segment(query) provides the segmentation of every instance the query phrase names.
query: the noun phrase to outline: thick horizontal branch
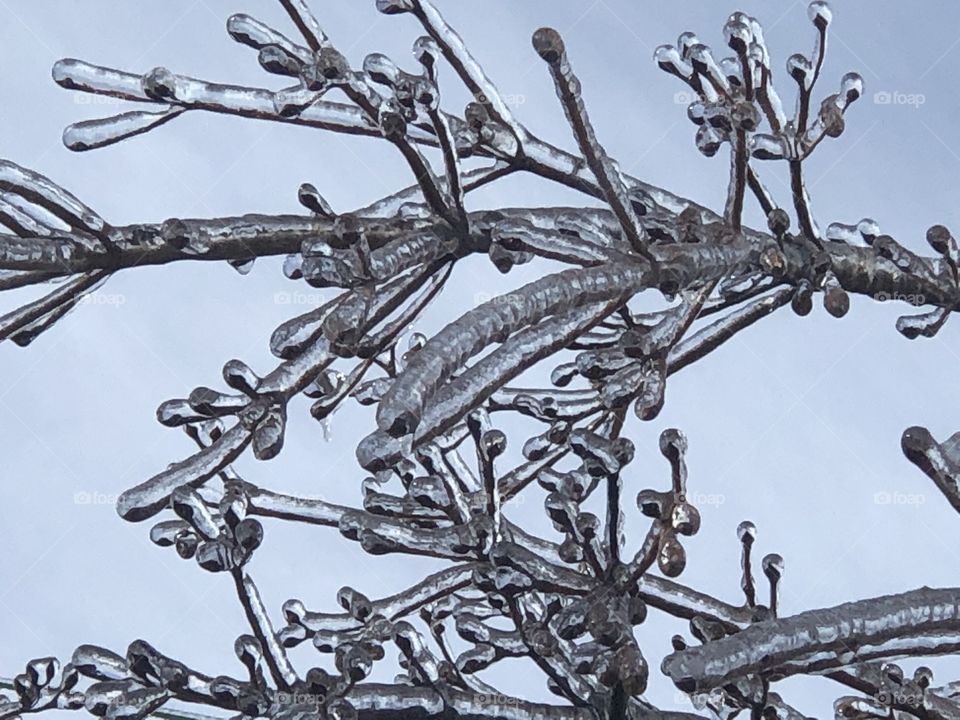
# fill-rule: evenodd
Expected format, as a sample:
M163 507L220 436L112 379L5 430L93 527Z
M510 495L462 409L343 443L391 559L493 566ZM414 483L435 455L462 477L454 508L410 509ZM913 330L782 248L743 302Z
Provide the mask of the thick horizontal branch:
M765 674L780 677L809 672L821 673L883 657L924 656L955 652L960 646L960 588L938 589L922 588L904 593L847 603L831 608L807 611L792 617L757 623L735 634L702 646L673 653L663 660L662 670L685 692L700 692L719 687L751 674Z

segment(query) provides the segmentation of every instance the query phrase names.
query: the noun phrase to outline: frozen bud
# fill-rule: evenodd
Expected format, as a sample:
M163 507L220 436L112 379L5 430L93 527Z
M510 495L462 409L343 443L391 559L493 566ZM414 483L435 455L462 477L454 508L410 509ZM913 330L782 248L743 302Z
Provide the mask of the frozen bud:
M464 111L464 117L466 122L474 131L478 131L486 125L490 119L489 113L486 105L478 102L472 102L467 104Z
M149 534L151 542L161 547L165 547L172 546L175 542L178 535L185 531L189 531L190 524L183 520L170 520L160 522L152 527Z
M664 71L679 77L686 77L688 70L685 66L684 60L681 56L681 52L676 48L670 45L663 45L656 48L654 55L654 59L658 66Z
M321 195L315 186L309 183L302 183L298 190L298 199L301 204L316 215L330 219L334 219L337 216L326 199Z
M220 530L199 493L188 485L184 485L175 489L171 494L170 502L173 510L181 519L187 522L200 534L208 539L213 539L219 536Z
M835 275L829 271L824 281L824 306L828 313L836 318L841 318L845 316L849 310L850 306L850 301L848 293L843 289Z
M674 651L679 652L685 650L688 646L686 640L680 635L674 635L671 639L671 645Z
M424 67L427 77L435 82L437 75L437 64L441 55L441 51L439 45L432 37L426 36L422 36L415 41L413 48L413 53L417 61Z
M787 73L802 87L807 88L810 80L813 68L809 59L803 54L798 53L790 56L787 61L786 65Z
M743 69L739 59L732 57L721 58L720 64L720 68L725 78L732 86L739 87L743 86Z
M753 103L744 101L736 103L731 112L731 120L734 126L740 129L750 132L754 131L758 126L760 120L758 111Z
M495 429L485 432L480 439L480 448L486 460L491 461L502 454L506 450L507 440L506 435L500 430Z
M225 492L220 502L219 507L221 515L228 527L235 528L246 516L249 503L246 494L235 487Z
M759 133L752 136L749 141L749 147L751 156L757 159L764 160L779 160L788 157L790 153L786 140L782 136Z
M584 558L583 550L580 544L571 537L569 537L558 547L558 554L561 560L567 563L572 564L582 562Z
M699 151L706 157L713 157L719 150L723 143L727 138L725 133L715 128L708 125L703 125L698 129L695 139L696 145Z
M255 673L263 653L262 649L258 640L254 637L250 635L240 635L236 640L234 644L234 650L237 657L244 665L251 674Z
M408 495L417 503L427 508L443 510L451 506L451 500L449 491L445 483L439 476L432 476L417 477L410 481L407 490Z
M787 212L780 208L774 208L768 215L767 220L768 228L775 236L779 238L786 234L790 227L790 218Z
M677 48L681 57L685 60L689 58L692 48L701 44L696 34L690 31L679 34L677 41Z
M413 0L377 0L376 5L378 11L388 15L412 12L415 8Z
M379 124L381 132L386 139L393 140L398 140L404 137L407 131L407 125L406 121L400 113L388 109L381 111L379 118Z
M555 64L560 63L565 53L565 48L563 40L558 31L552 28L544 27L537 30L534 34L532 39L533 47L543 60L550 64Z
M884 677L884 680L895 686L902 685L904 677L902 668L898 665L894 663L884 663L881 667L881 672Z
M272 74L298 78L303 69L303 64L299 58L277 45L268 45L260 48L258 55L258 61L262 68Z
M144 93L153 100L164 102L172 101L176 99L177 92L176 81L176 77L169 69L162 67L157 67L142 76L141 85Z
M808 7L808 16L810 20L821 32L826 30L832 20L832 11L827 2L821 0L817 0L810 3Z
M662 518L664 514L664 510L668 505L668 501L664 493L651 489L646 489L639 492L637 496L637 505L643 515L651 518L658 519Z
M268 460L274 458L281 450L283 446L286 417L286 406L282 404L270 407L256 426L253 435L253 449L255 457L260 460Z
M819 115L820 119L823 124L825 134L832 138L836 138L843 134L845 127L845 123L843 112L836 102L835 96L830 96L823 101L820 108Z
M687 439L684 433L680 429L671 428L663 431L660 436L659 443L660 452L666 458L672 462L677 460L687 451L688 445Z
M378 53L374 53L366 56L363 62L363 70L373 81L379 84L391 87L396 87L400 80L401 72L393 61L385 55Z
M199 543L199 539L197 535L192 532L183 532L177 535L175 542L175 548L179 556L185 560L194 557Z
M738 525L737 532L737 536L741 543L748 545L752 544L756 540L757 530L755 524L750 521L743 521Z
M699 511L692 505L683 501L682 503L676 503L672 509L670 521L671 525L676 532L681 535L690 536L694 535L699 531L701 521Z
M211 541L209 542L201 542L196 551L196 560L200 567L210 572L222 572L233 568L232 554L229 547L221 541Z
M578 373L578 367L576 363L565 363L554 368L551 373L551 383L557 387L564 387L568 385Z
M913 681L922 689L928 688L932 682L933 678L933 672L929 667L923 666L919 666L915 671L913 675Z
M943 225L934 225L927 230L926 235L926 239L928 243L934 251L943 256L948 257L956 253L957 247L956 242L948 228Z
M847 104L853 103L861 97L863 93L863 81L862 76L855 72L851 72L844 75L841 81L841 95L844 97Z
M865 218L860 220L857 225L857 229L866 245L872 245L875 238L879 236L880 230L878 223L871 218Z
M672 533L661 542L657 556L658 567L663 574L669 578L676 577L680 575L685 567L686 561L685 550Z
M786 258L781 250L775 247L768 247L761 255L759 260L761 268L766 272L776 278L782 277L786 272Z
M724 26L724 35L728 46L740 55L746 54L753 39L753 34L751 28L745 23L738 19L731 18Z
M687 111L688 118L696 125L703 125L706 121L706 106L704 102L700 100L696 100L689 105Z
M234 536L239 546L248 554L253 552L262 543L263 535L263 528L261 523L254 518L246 518L238 524L234 530Z
M372 615L373 609L371 602L367 596L349 587L345 586L340 589L337 594L337 601L354 619L360 622L364 622Z
M26 673L37 686L42 688L46 686L51 682L58 671L60 666L59 661L54 657L45 657L32 660L27 663L26 669Z
M778 554L773 553L765 556L762 561L762 569L764 574L772 583L776 583L782 578L784 570L784 559Z
M798 284L795 292L791 301L791 306L796 315L803 317L811 313L813 306L813 285L807 280L803 279Z
M222 372L225 383L232 388L250 396L256 395L256 391L262 379L255 374L251 368L241 361L236 359L232 359L225 364Z

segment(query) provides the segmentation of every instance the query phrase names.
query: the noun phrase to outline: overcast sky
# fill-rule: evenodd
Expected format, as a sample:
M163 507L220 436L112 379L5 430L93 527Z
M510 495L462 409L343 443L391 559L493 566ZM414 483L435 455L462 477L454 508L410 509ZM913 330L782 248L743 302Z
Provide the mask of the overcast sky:
M229 578L209 574L148 542L148 524L126 524L113 512L112 497L192 452L188 438L155 422L155 407L200 385L219 387L222 364L236 356L262 372L275 366L266 342L277 323L308 308L284 302L288 292L307 289L283 278L277 261L263 261L245 278L225 264L184 263L119 273L89 302L26 350L0 345L0 448L4 462L0 511L0 676L12 677L34 656L68 657L76 645L91 641L122 652L137 637L211 675L240 673L232 640L247 629ZM894 329L895 318L912 308L855 298L846 318L834 321L820 308L804 319L784 309L669 381L666 409L654 423L629 426L638 454L626 478L628 498L644 487L667 487L669 469L656 450L661 430L680 426L689 436L690 491L701 496L702 531L687 543L688 567L681 581L740 603L736 525L747 517L759 525L758 553L780 552L787 562L781 602L784 615L918 586L958 586L960 522L925 477L900 455L899 436L908 425L924 424L941 440L960 428L960 326L950 322L935 340L906 341ZM338 210L356 208L411 182L400 156L384 142L192 112L147 135L100 151L75 155L61 146L61 130L72 121L112 114L118 106L63 91L49 79L54 61L67 56L140 72L159 65L204 79L279 87L260 71L253 52L232 42L223 29L228 15L245 11L292 33L275 3L246 0L175 0L144 2L0 0L3 102L0 106L0 155L44 173L71 190L115 224L260 212L299 212L295 191L304 180L316 184ZM691 29L710 45L722 46L722 23L737 8L761 18L778 71L791 52L809 52L814 41L805 3L769 0L740 3L630 0L436 0L525 123L538 135L569 148L574 147L546 70L530 48L531 32L546 24L562 31L600 137L625 171L721 210L725 194L727 163L698 154L678 82L653 66L652 49ZM957 129L960 4L838 0L820 95L835 91L844 72L863 74L867 94L848 114L846 134L823 144L808 166L809 187L819 225L871 216L903 244L925 252L924 231L936 222L960 229L956 197L960 160ZM348 583L374 597L397 591L440 564L368 557L333 530L268 523L266 541L249 568L277 622L283 601L298 596L312 609L333 609L335 589ZM353 457L353 444L373 427L371 415L351 408L333 417L328 442L301 402L294 404L285 451L268 464L245 457L236 468L256 485L358 504L363 476ZM383 51L406 65L419 30L410 19L379 16L372 1L325 0L312 3L328 32L356 65L370 52ZM501 276L485 262L473 262L421 325L429 333L480 298L520 285L539 269ZM470 206L584 204L584 198L530 178L505 181L472 197ZM673 710L681 707L656 666L682 624L653 614L637 633L652 668L650 698ZM821 679L784 682L782 692L807 714L826 717L843 689ZM544 698L543 677L527 665L496 676L506 691ZM513 514L547 530L537 492ZM786 200L784 167L763 167L769 189ZM447 110L460 111L466 98L444 71ZM647 523L628 508L628 546L635 549ZM960 676L960 664L934 660L936 684ZM0 298L3 311L36 294L29 289ZM301 671L315 661L306 648L296 656Z

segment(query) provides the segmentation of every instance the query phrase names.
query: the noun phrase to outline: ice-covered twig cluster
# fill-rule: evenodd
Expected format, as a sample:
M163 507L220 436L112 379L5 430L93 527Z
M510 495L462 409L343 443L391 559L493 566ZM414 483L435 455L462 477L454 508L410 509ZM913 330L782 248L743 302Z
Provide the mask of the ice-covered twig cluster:
M819 293L830 315L847 314L850 294L921 298L934 309L896 325L906 337L933 336L960 301L957 242L942 225L926 233L936 257L918 257L867 220L819 231L803 180L803 163L825 138L841 136L847 108L862 94L862 79L850 72L814 113L810 107L825 55L831 11L819 0L808 7L817 42L812 56L791 55L786 70L798 87L796 110L789 118L774 85L771 58L758 20L736 12L723 29L732 56L719 60L690 32L655 52L658 66L684 80L697 95L689 110L699 149L709 157L730 144L729 198L720 214L621 172L592 125L569 51L558 31L542 27L531 40L555 86L577 150L573 154L544 142L518 120L459 37L429 0L377 0L381 13L413 15L424 29L407 63L375 53L353 68L303 0L279 0L300 37L289 36L245 14L228 19L229 36L256 51L261 68L287 85L275 90L202 81L156 67L142 75L64 59L53 70L60 86L150 106L68 127L63 142L74 151L102 147L157 128L188 111L209 111L385 139L407 162L415 183L364 208L338 213L311 182L297 194L307 214L206 219L172 218L162 223L114 227L50 180L5 161L0 172L0 290L64 279L52 292L0 318L0 338L27 345L115 272L171 262L221 261L245 273L258 257L284 255L286 277L329 292L329 301L281 324L269 341L278 364L262 374L235 358L223 365L223 389L201 387L159 406L159 422L184 429L198 450L121 495L117 510L128 521L152 520L151 541L232 580L251 629L235 642L241 677L203 675L137 639L123 655L83 645L62 668L52 657L31 661L0 703L0 719L61 707L126 720L157 714L170 701L222 708L245 718L676 718L802 718L771 686L795 674L825 675L859 694L837 700L838 717L960 718L960 689L934 686L926 669L907 680L891 658L956 653L960 626L954 590L919 590L781 618L778 606L785 561L774 552L754 561L755 526L740 525L742 605L725 602L678 582L687 562L683 542L701 523L687 490L686 439L679 430L665 430L659 443L672 480L636 495L646 535L631 552L624 545L625 487L635 446L625 435L629 410L642 421L656 418L665 401L668 378L784 305L805 316ZM371 554L422 554L451 564L396 595L372 599L356 588L341 588L338 612L315 612L294 598L277 614L265 607L248 567L270 520L330 526ZM376 426L356 450L367 476L358 508L299 497L241 479L231 466L248 448L265 461L282 451L289 403L301 394L313 400L312 417L324 422L347 401L376 407ZM501 271L542 258L569 266L467 311L429 338L413 330L465 257L480 254ZM521 170L603 200L605 209L514 207L469 211L464 197L477 188ZM904 450L960 511L958 440L938 443L921 427L904 433ZM507 658L526 658L559 700L551 705L508 696L488 683L485 670ZM657 709L645 699L650 657L666 656L661 669L693 702L694 713ZM690 638L674 636L671 647L641 647L633 632L651 609L689 621ZM762 184L755 160L786 160L795 225ZM511 502L537 496L556 534L540 538L512 518ZM441 91L454 77L476 98L460 114L444 106ZM549 359L553 364L549 386L512 385L527 369ZM401 672L391 684L369 679L388 651L397 651ZM321 658L305 672L294 667L287 650L310 642ZM752 194L769 223L761 232L743 225L744 205ZM503 429L518 415L538 428L527 439L509 439ZM630 303L641 292L663 296L662 309L640 313ZM507 463L507 441L522 447L523 462ZM478 169L464 170L467 158L486 160ZM437 168L430 162L427 147L439 149Z

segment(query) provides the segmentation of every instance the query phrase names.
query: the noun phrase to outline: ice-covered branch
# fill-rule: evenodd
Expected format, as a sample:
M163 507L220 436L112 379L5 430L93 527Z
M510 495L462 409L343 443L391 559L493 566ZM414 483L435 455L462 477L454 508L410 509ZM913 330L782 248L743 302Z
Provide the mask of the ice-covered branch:
M870 660L904 656L925 656L956 652L960 645L960 609L957 590L924 588L904 593L847 603L831 608L807 611L796 616L758 623L735 634L699 647L682 650L664 658L663 671L684 691L701 691L720 686L752 673L785 676L801 673L823 673Z

